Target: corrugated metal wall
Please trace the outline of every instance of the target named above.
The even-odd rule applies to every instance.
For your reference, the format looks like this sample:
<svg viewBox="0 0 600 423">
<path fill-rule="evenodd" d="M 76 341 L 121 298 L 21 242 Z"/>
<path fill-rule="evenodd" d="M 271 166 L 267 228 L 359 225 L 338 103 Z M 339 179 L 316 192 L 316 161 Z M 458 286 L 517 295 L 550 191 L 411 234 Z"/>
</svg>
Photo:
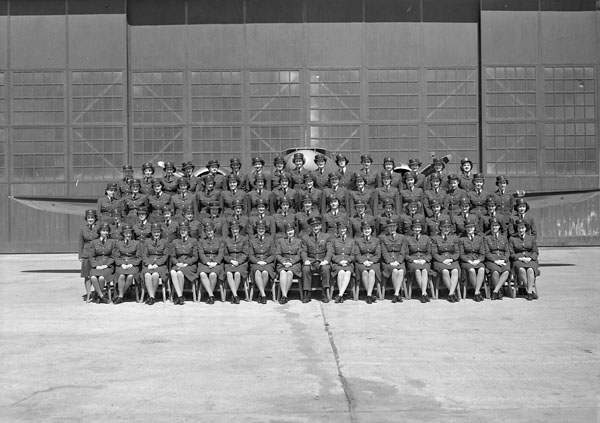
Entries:
<svg viewBox="0 0 600 423">
<path fill-rule="evenodd" d="M 496 174 L 509 175 L 511 186 L 530 190 L 598 187 L 598 87 L 600 18 L 594 0 L 575 2 L 575 10 L 565 10 L 560 1 L 420 0 L 271 1 L 257 0 L 198 1 L 116 0 L 46 1 L 0 1 L 0 113 L 0 209 L 0 252 L 73 250 L 81 219 L 32 210 L 5 199 L 11 194 L 62 195 L 102 194 L 106 181 L 119 179 L 121 166 L 128 161 L 137 168 L 145 161 L 192 159 L 198 166 L 215 157 L 225 164 L 234 155 L 249 163 L 252 156 L 261 155 L 268 161 L 285 148 L 308 144 L 346 153 L 355 165 L 360 155 L 369 151 L 378 163 L 389 154 L 404 162 L 417 155 L 426 162 L 432 155 L 469 156 L 493 181 Z M 600 199 L 596 198 L 578 206 L 571 205 L 537 211 L 543 227 L 541 237 L 546 244 L 583 244 L 600 242 L 597 217 Z"/>
</svg>

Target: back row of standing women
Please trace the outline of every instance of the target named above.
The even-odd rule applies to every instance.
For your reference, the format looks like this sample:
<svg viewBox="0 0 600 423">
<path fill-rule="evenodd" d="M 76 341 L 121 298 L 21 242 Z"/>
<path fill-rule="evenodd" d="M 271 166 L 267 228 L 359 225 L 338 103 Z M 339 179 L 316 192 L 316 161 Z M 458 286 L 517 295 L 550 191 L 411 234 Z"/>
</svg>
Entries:
<svg viewBox="0 0 600 423">
<path fill-rule="evenodd" d="M 394 285 L 394 301 L 400 301 L 398 281 L 404 279 L 405 259 L 410 274 L 422 289 L 421 301 L 426 302 L 428 298 L 425 289 L 431 265 L 448 287 L 450 301 L 456 301 L 455 291 L 459 276 L 460 262 L 466 251 L 476 257 L 464 269 L 475 290 L 474 300 L 481 301 L 480 290 L 487 266 L 494 288 L 492 299 L 500 298 L 500 289 L 508 276 L 511 255 L 516 274 L 527 287 L 528 299 L 535 299 L 534 285 L 537 268 L 536 222 L 527 214 L 527 202 L 507 192 L 508 180 L 500 176 L 496 178 L 497 189 L 493 192 L 484 191 L 484 177 L 480 174 L 469 175 L 473 163 L 468 159 L 461 160 L 462 175 L 443 175 L 444 162 L 433 159 L 435 172 L 427 177 L 415 172 L 406 172 L 403 180 L 394 171 L 394 159 L 385 158 L 383 171 L 371 170 L 372 159 L 367 155 L 361 157 L 362 169 L 355 173 L 347 171 L 348 160 L 339 154 L 335 159 L 339 171 L 325 174 L 326 155 L 316 155 L 317 170 L 310 172 L 304 169 L 305 158 L 299 153 L 294 156 L 295 169 L 286 173 L 283 158 L 275 158 L 275 169 L 267 175 L 262 158 L 253 159 L 254 170 L 245 176 L 241 174 L 239 160 L 231 159 L 231 173 L 224 175 L 218 172 L 220 164 L 213 160 L 208 163 L 209 174 L 201 178 L 194 177 L 194 166 L 189 162 L 182 164 L 187 177 L 176 178 L 174 165 L 167 162 L 163 178 L 155 178 L 153 165 L 143 165 L 144 180 L 132 179 L 126 166 L 124 179 L 107 187 L 106 194 L 98 200 L 97 216 L 109 229 L 109 238 L 123 242 L 126 224 L 130 226 L 130 238 L 143 243 L 158 233 L 171 246 L 182 239 L 182 228 L 187 227 L 186 238 L 197 240 L 199 250 L 211 231 L 214 237 L 224 240 L 234 238 L 234 232 L 249 243 L 256 237 L 282 239 L 292 233 L 303 241 L 317 233 L 325 236 L 321 242 L 334 250 L 319 267 L 315 266 L 328 288 L 329 271 L 338 279 L 339 293 L 344 293 L 351 276 L 361 279 L 367 291 L 367 301 L 373 302 L 372 286 L 381 281 L 380 266 L 387 280 Z M 367 259 L 370 269 L 365 269 L 355 245 L 368 239 L 368 243 L 382 247 L 386 238 L 391 236 L 403 258 L 396 269 L 387 272 L 378 261 L 383 258 L 380 250 L 376 263 Z M 246 275 L 242 272 L 201 272 L 197 275 L 210 295 L 216 283 L 226 277 L 233 292 Z M 336 240 L 341 237 L 356 244 L 345 252 L 352 254 L 351 261 L 344 261 L 341 270 L 333 265 Z M 483 263 L 491 254 L 501 255 L 492 266 Z M 410 159 L 411 169 L 417 171 L 421 164 L 417 159 Z M 279 280 L 283 291 L 288 280 L 280 274 Z M 487 240 L 491 235 L 498 242 L 492 247 Z M 261 302 L 266 283 L 259 284 Z M 88 221 L 89 237 L 93 237 L 94 228 Z M 265 278 L 276 275 L 267 268 Z M 224 245 L 223 261 L 230 248 Z M 276 261 L 276 251 L 270 251 L 269 255 Z M 425 257 L 413 260 L 414 252 Z M 171 280 L 176 281 L 179 275 L 171 273 Z M 530 255 L 524 262 L 518 255 Z M 343 295 L 338 295 L 335 301 L 343 301 Z M 179 296 L 178 284 L 172 282 Z M 82 246 L 80 253 L 86 255 Z"/>
</svg>

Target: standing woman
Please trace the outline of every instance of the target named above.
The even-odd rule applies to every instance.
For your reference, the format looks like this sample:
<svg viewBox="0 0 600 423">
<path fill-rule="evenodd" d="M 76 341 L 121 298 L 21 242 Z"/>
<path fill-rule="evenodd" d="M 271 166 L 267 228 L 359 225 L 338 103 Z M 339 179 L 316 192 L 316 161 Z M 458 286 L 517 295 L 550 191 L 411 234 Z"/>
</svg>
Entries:
<svg viewBox="0 0 600 423">
<path fill-rule="evenodd" d="M 266 236 L 266 221 L 258 221 L 255 227 L 256 231 L 256 235 L 250 237 L 248 246 L 249 250 L 250 274 L 252 281 L 259 290 L 260 296 L 259 303 L 266 304 L 266 298 L 265 289 L 269 282 L 269 278 L 275 278 L 275 271 L 274 267 L 275 255 L 275 240 L 274 236 Z"/>
<path fill-rule="evenodd" d="M 133 227 L 129 224 L 125 224 L 123 228 L 123 235 L 124 239 L 117 241 L 113 254 L 116 266 L 115 273 L 117 280 L 118 294 L 112 303 L 119 304 L 123 302 L 124 294 L 134 282 L 138 279 L 141 260 L 141 243 L 133 239 Z"/>
<path fill-rule="evenodd" d="M 209 214 L 208 207 L 209 203 L 217 203 L 219 202 L 221 190 L 215 190 L 215 179 L 210 175 L 208 175 L 203 178 L 204 184 L 204 189 L 198 190 L 196 193 L 196 207 L 195 211 L 200 219 L 201 218 Z"/>
<path fill-rule="evenodd" d="M 335 162 L 338 167 L 339 179 L 339 185 L 349 190 L 354 189 L 353 180 L 353 174 L 348 168 L 349 161 L 347 157 L 343 155 L 338 153 L 335 157 Z"/>
<path fill-rule="evenodd" d="M 247 279 L 248 273 L 248 239 L 244 236 L 240 235 L 240 224 L 235 222 L 229 227 L 232 236 L 224 239 L 224 269 L 227 279 L 228 284 L 232 293 L 231 304 L 240 304 L 240 300 L 238 295 L 238 291 L 241 281 Z"/>
<path fill-rule="evenodd" d="M 482 301 L 483 297 L 481 296 L 480 291 L 485 275 L 484 259 L 485 255 L 485 250 L 483 237 L 475 233 L 477 223 L 473 220 L 468 220 L 465 225 L 465 234 L 460 240 L 460 258 L 461 268 L 466 271 L 468 280 L 475 290 L 474 301 Z"/>
<path fill-rule="evenodd" d="M 538 266 L 538 257 L 539 253 L 536 238 L 528 232 L 527 225 L 523 220 L 515 222 L 517 230 L 516 234 L 510 238 L 509 242 L 512 264 L 512 270 L 518 279 L 518 283 L 526 286 L 527 292 L 527 300 L 531 301 L 538 298 L 536 291 L 534 290 L 536 278 L 540 274 Z"/>
<path fill-rule="evenodd" d="M 464 190 L 468 192 L 474 189 L 472 170 L 473 170 L 473 162 L 468 158 L 462 158 L 460 168 L 461 172 L 459 176 L 459 187 Z"/>
<path fill-rule="evenodd" d="M 105 195 L 101 197 L 97 200 L 97 211 L 99 218 L 102 223 L 112 223 L 113 219 L 113 213 L 115 209 L 120 208 L 122 203 L 121 200 L 117 199 L 115 195 L 117 190 L 117 183 L 108 183 L 105 191 Z"/>
<path fill-rule="evenodd" d="M 152 195 L 148 195 L 148 200 L 150 213 L 149 218 L 150 223 L 160 223 L 163 219 L 162 212 L 165 206 L 169 206 L 171 203 L 171 196 L 163 191 L 162 181 L 158 180 L 152 181 L 152 188 L 154 192 Z"/>
<path fill-rule="evenodd" d="M 171 197 L 171 206 L 174 210 L 174 214 L 173 218 L 178 222 L 182 222 L 184 219 L 183 214 L 183 210 L 191 207 L 192 209 L 197 207 L 195 194 L 189 192 L 189 181 L 185 178 L 179 178 L 178 181 L 178 193 Z"/>
<path fill-rule="evenodd" d="M 167 265 L 169 258 L 169 245 L 166 239 L 161 238 L 161 225 L 155 222 L 151 229 L 151 238 L 147 238 L 143 240 L 142 249 L 142 273 L 144 277 L 145 286 L 149 296 L 145 303 L 152 306 L 155 302 L 155 298 L 156 292 L 160 283 L 167 283 L 168 279 L 168 272 Z"/>
<path fill-rule="evenodd" d="M 405 257 L 407 252 L 406 237 L 398 232 L 399 223 L 396 217 L 386 222 L 386 234 L 380 236 L 382 256 L 382 276 L 384 281 L 391 280 L 394 292 L 392 303 L 403 302 L 400 292 L 405 274 Z"/>
<path fill-rule="evenodd" d="M 162 181 L 164 190 L 171 194 L 176 194 L 178 187 L 178 177 L 174 175 L 176 168 L 173 162 L 166 162 L 164 165 L 164 170 L 165 174 L 160 180 Z"/>
<path fill-rule="evenodd" d="M 170 258 L 171 262 L 171 280 L 176 293 L 177 298 L 174 300 L 174 304 L 184 305 L 183 289 L 184 290 L 185 279 L 193 283 L 197 278 L 198 246 L 197 241 L 189 236 L 189 224 L 185 221 L 179 224 L 179 233 L 180 237 L 174 240 L 171 244 Z"/>
<path fill-rule="evenodd" d="M 215 236 L 215 226 L 209 221 L 204 224 L 204 232 L 205 236 L 199 241 L 198 249 L 199 260 L 198 271 L 201 282 L 208 294 L 207 304 L 215 304 L 214 291 L 218 282 L 223 280 L 224 270 L 222 262 L 224 257 L 224 244 L 221 239 Z"/>
<path fill-rule="evenodd" d="M 99 228 L 99 238 L 92 240 L 89 245 L 88 250 L 88 254 L 91 266 L 90 275 L 91 282 L 98 296 L 98 302 L 107 304 L 111 302 L 105 297 L 103 292 L 105 284 L 113 281 L 114 271 L 114 259 L 112 255 L 113 250 L 116 244 L 115 240 L 109 238 L 110 232 L 110 227 L 108 223 L 102 223 Z"/>
<path fill-rule="evenodd" d="M 361 224 L 362 237 L 355 239 L 354 253 L 355 259 L 355 267 L 357 276 L 360 276 L 367 295 L 366 298 L 366 303 L 371 304 L 375 302 L 375 298 L 372 294 L 375 284 L 380 284 L 381 280 L 380 260 L 381 258 L 381 246 L 378 238 L 373 235 L 373 224 L 365 220 Z"/>
<path fill-rule="evenodd" d="M 343 219 L 334 221 L 337 228 L 337 236 L 330 239 L 333 253 L 331 262 L 332 264 L 332 277 L 337 280 L 338 294 L 334 299 L 335 303 L 342 303 L 344 300 L 344 294 L 350 282 L 354 268 L 354 257 L 355 241 L 352 237 L 348 235 L 348 219 Z"/>
<path fill-rule="evenodd" d="M 276 247 L 275 252 L 277 265 L 276 270 L 279 274 L 279 278 L 281 293 L 280 304 L 284 304 L 288 302 L 288 293 L 295 277 L 299 279 L 301 276 L 301 261 L 302 241 L 295 236 L 296 226 L 290 223 L 285 225 L 285 237 L 279 238 L 276 243 Z"/>
<path fill-rule="evenodd" d="M 432 249 L 431 240 L 428 236 L 422 234 L 423 227 L 423 223 L 420 219 L 416 219 L 412 222 L 411 229 L 412 235 L 406 237 L 407 249 L 406 261 L 408 264 L 408 276 L 414 276 L 421 291 L 420 303 L 425 303 L 431 301 L 426 290 L 427 289 L 430 267 Z M 408 283 L 412 283 L 410 280 Z"/>
<path fill-rule="evenodd" d="M 376 174 L 377 172 L 373 170 L 372 166 L 373 160 L 370 155 L 366 154 L 361 156 L 361 168 L 355 175 L 355 179 L 358 174 L 364 178 L 366 187 L 371 190 L 375 189 L 376 185 L 377 176 Z"/>
<path fill-rule="evenodd" d="M 537 231 L 535 221 L 533 217 L 526 214 L 529 210 L 529 205 L 524 198 L 516 198 L 514 208 L 514 213 L 511 217 L 510 221 L 510 225 L 508 227 L 509 233 L 511 236 L 517 234 L 517 223 L 519 222 L 525 224 L 527 232 L 534 237 L 537 237 Z"/>
<path fill-rule="evenodd" d="M 433 237 L 432 247 L 433 269 L 437 271 L 448 290 L 448 301 L 452 303 L 460 301 L 456 293 L 460 271 L 459 259 L 460 253 L 459 238 L 455 235 L 451 233 L 452 229 L 452 224 L 449 219 L 440 220 L 439 226 L 441 231 L 440 235 Z M 474 301 L 479 301 L 478 296 L 476 296 Z"/>
<path fill-rule="evenodd" d="M 485 265 L 490 274 L 491 282 L 493 289 L 491 296 L 491 300 L 501 300 L 502 298 L 500 291 L 507 280 L 509 276 L 510 264 L 510 250 L 507 237 L 501 232 L 502 224 L 500 219 L 493 217 L 490 221 L 490 234 L 486 235 L 484 239 L 485 257 Z"/>
<path fill-rule="evenodd" d="M 153 186 L 154 176 L 155 170 L 153 164 L 149 162 L 145 162 L 141 168 L 143 176 L 141 180 L 141 188 L 140 190 L 143 194 L 150 195 L 153 193 Z"/>
<path fill-rule="evenodd" d="M 242 190 L 239 186 L 240 180 L 236 175 L 231 174 L 226 177 L 226 183 L 228 187 L 228 190 L 223 190 L 220 192 L 220 196 L 219 200 L 220 206 L 226 216 L 230 216 L 233 215 L 233 209 L 234 205 L 238 200 L 242 202 L 242 204 L 247 204 L 247 196 L 246 192 Z"/>
<path fill-rule="evenodd" d="M 126 215 L 126 222 L 132 225 L 137 222 L 137 210 L 143 207 L 148 207 L 148 196 L 140 192 L 141 183 L 139 179 L 133 179 L 131 182 L 131 192 L 128 194 L 123 196 L 124 207 Z"/>
<path fill-rule="evenodd" d="M 392 185 L 392 172 L 383 171 L 377 176 L 380 176 L 380 181 L 381 185 L 376 188 L 374 192 L 375 198 L 373 202 L 375 209 L 373 214 L 376 215 L 383 212 L 386 200 L 391 200 L 393 205 L 393 210 L 400 210 L 400 197 L 399 190 Z"/>
<path fill-rule="evenodd" d="M 285 173 L 285 159 L 281 156 L 276 156 L 273 160 L 274 171 L 271 174 L 270 183 L 267 187 L 270 191 L 274 191 L 275 189 L 279 188 L 280 184 L 280 179 Z"/>
<path fill-rule="evenodd" d="M 81 276 L 84 280 L 84 284 L 86 291 L 85 298 L 86 302 L 91 290 L 90 274 L 91 266 L 89 258 L 89 246 L 93 240 L 99 238 L 96 210 L 90 209 L 85 211 L 85 217 L 84 217 L 86 224 L 81 228 L 79 236 L 79 250 L 78 257 L 81 263 Z"/>
</svg>

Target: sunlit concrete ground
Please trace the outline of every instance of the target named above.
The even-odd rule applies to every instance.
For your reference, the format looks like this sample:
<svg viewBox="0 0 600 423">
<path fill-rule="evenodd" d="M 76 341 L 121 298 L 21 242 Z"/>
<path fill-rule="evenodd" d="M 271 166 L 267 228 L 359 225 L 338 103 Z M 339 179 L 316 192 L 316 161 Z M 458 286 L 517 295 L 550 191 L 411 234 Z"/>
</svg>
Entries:
<svg viewBox="0 0 600 423">
<path fill-rule="evenodd" d="M 480 303 L 469 300 L 453 304 L 440 299 L 424 305 L 415 300 L 394 305 L 389 300 L 371 305 L 350 301 L 341 304 L 291 301 L 288 305 L 251 303 L 210 305 L 188 301 L 183 307 L 157 301 L 153 307 L 132 302 L 116 305 L 85 304 L 80 297 L 84 291 L 75 255 L 0 255 L 0 422 L 37 421 L 86 421 L 327 422 L 599 422 L 600 350 L 600 248 L 543 249 L 541 250 L 542 275 L 538 281 L 540 300 L 529 302 L 522 298 Z"/>
</svg>

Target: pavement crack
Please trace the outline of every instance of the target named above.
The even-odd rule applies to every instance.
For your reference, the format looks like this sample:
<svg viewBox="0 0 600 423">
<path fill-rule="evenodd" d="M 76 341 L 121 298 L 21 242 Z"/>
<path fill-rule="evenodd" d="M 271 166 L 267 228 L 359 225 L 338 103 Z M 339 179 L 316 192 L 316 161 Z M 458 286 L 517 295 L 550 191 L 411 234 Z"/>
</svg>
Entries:
<svg viewBox="0 0 600 423">
<path fill-rule="evenodd" d="M 59 386 L 51 387 L 44 390 L 40 390 L 36 391 L 16 402 L 12 404 L 13 406 L 18 405 L 37 395 L 48 393 L 56 390 L 67 389 L 83 389 L 87 388 L 98 389 L 102 387 L 101 385 L 94 386 L 74 385 L 63 385 Z"/>
<path fill-rule="evenodd" d="M 323 317 L 324 328 L 327 333 L 332 351 L 335 361 L 338 373 L 338 375 L 348 406 L 348 411 L 350 415 L 350 421 L 353 423 L 358 422 L 358 418 L 355 411 L 356 405 L 356 401 L 352 389 L 341 368 L 339 355 L 333 334 L 328 323 L 324 308 L 322 304 L 320 304 L 322 319 Z"/>
</svg>

